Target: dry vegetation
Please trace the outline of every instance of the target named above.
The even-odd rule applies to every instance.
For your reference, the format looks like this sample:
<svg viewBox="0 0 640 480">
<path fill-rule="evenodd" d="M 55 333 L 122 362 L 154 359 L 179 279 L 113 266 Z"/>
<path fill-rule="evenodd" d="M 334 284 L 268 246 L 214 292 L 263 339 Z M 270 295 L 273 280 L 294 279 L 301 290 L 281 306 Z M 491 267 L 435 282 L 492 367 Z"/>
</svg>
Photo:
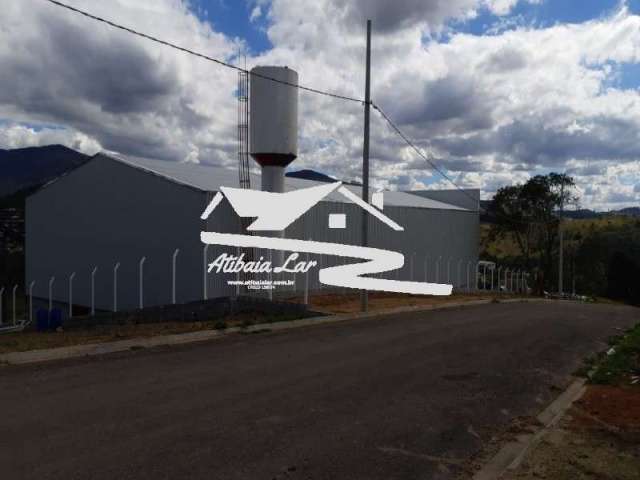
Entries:
<svg viewBox="0 0 640 480">
<path fill-rule="evenodd" d="M 449 303 L 466 302 L 477 300 L 486 300 L 494 298 L 496 294 L 457 294 L 445 297 L 425 296 L 385 293 L 369 293 L 369 311 L 378 312 L 404 307 L 430 307 Z M 315 311 L 330 314 L 337 314 L 358 313 L 361 308 L 360 293 L 352 293 L 350 294 L 323 294 L 313 295 L 310 299 L 310 308 Z M 289 300 L 299 302 L 301 298 L 297 297 Z"/>
<path fill-rule="evenodd" d="M 567 219 L 564 224 L 566 239 L 566 245 L 568 249 L 575 247 L 584 239 L 595 232 L 612 231 L 618 230 L 627 226 L 637 225 L 640 228 L 640 219 L 626 216 L 612 216 L 614 215 L 595 219 Z M 486 257 L 499 259 L 520 257 L 520 252 L 517 243 L 509 236 L 491 241 L 489 233 L 491 228 L 491 224 L 482 224 L 480 229 L 481 251 L 481 257 Z"/>
</svg>

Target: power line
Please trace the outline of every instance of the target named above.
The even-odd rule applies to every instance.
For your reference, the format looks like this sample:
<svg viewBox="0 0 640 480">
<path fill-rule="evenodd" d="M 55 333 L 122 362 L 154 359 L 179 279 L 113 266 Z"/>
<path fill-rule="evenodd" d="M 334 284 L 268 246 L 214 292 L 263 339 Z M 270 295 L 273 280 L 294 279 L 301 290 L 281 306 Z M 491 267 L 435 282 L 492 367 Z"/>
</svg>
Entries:
<svg viewBox="0 0 640 480">
<path fill-rule="evenodd" d="M 236 66 L 219 59 L 206 55 L 141 32 L 106 19 L 69 5 L 56 0 L 44 0 L 51 4 L 81 15 L 85 17 L 105 24 L 112 27 L 154 42 L 200 58 L 243 73 L 277 83 L 282 84 L 312 93 L 352 102 L 365 103 L 364 100 L 337 94 L 295 84 L 249 71 L 247 69 Z M 477 200 L 456 184 L 450 177 L 424 154 L 397 126 L 385 113 L 380 107 L 372 103 L 372 105 L 384 118 L 398 135 L 422 157 L 431 165 L 431 167 L 467 196 L 474 201 Z"/>
<path fill-rule="evenodd" d="M 366 104 L 365 100 L 329 92 L 296 84 L 253 72 L 213 57 L 149 35 L 82 10 L 56 0 L 43 0 L 53 5 L 67 10 L 131 34 L 148 40 L 200 58 L 251 76 L 302 90 L 310 93 L 361 104 Z M 370 102 L 371 106 L 378 111 L 395 132 L 421 157 L 437 172 L 470 199 L 475 202 L 476 198 L 472 197 L 466 190 L 461 187 L 451 178 L 414 144 L 377 104 Z M 529 223 L 539 223 L 537 222 L 525 222 Z"/>
<path fill-rule="evenodd" d="M 292 87 L 315 94 L 363 104 L 364 100 L 325 91 L 292 83 L 249 71 L 245 69 L 231 64 L 224 61 L 195 51 L 141 32 L 114 22 L 61 2 L 56 0 L 44 0 L 51 4 L 81 15 L 88 18 L 105 24 L 137 36 L 154 42 L 180 51 L 237 71 L 247 73 L 248 75 Z"/>
<path fill-rule="evenodd" d="M 372 104 L 373 108 L 379 112 L 384 119 L 396 133 L 399 136 L 421 157 L 431 166 L 431 168 L 440 174 L 444 178 L 452 184 L 455 188 L 459 190 L 469 198 L 475 202 L 477 199 L 470 195 L 466 190 L 461 187 L 451 178 L 433 161 L 404 134 L 400 129 L 378 105 Z"/>
<path fill-rule="evenodd" d="M 458 190 L 470 199 L 475 203 L 477 199 L 469 194 L 466 190 L 461 187 L 450 177 L 428 156 L 418 147 L 408 137 L 390 118 L 382 109 L 382 108 L 372 102 L 372 107 L 380 113 L 383 118 L 398 136 L 402 138 L 416 153 L 428 163 L 431 168 L 437 172 L 454 186 Z M 501 217 L 507 221 L 513 223 L 517 223 L 525 225 L 537 224 L 542 225 L 547 225 L 552 223 L 552 221 L 522 221 L 509 218 L 497 212 L 493 212 L 497 217 Z"/>
</svg>

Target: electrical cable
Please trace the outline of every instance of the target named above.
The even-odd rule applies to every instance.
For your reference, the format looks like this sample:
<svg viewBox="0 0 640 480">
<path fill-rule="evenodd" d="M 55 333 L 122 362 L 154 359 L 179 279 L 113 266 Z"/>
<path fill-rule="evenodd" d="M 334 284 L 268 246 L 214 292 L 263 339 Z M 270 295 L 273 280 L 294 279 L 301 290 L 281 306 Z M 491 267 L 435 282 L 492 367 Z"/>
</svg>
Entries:
<svg viewBox="0 0 640 480">
<path fill-rule="evenodd" d="M 428 156 L 413 142 L 408 137 L 390 118 L 379 105 L 371 102 L 371 106 L 376 110 L 389 125 L 396 134 L 423 159 L 428 163 L 430 167 L 438 173 L 449 182 L 458 190 L 475 203 L 478 199 L 469 194 L 465 189 L 461 187 L 450 177 Z M 553 221 L 521 221 L 510 218 L 504 217 L 506 221 L 513 223 L 517 223 L 529 225 L 534 224 L 547 225 L 553 223 Z M 501 215 L 497 212 L 493 212 L 497 216 Z"/>
<path fill-rule="evenodd" d="M 141 32 L 98 16 L 56 0 L 43 0 L 49 3 L 80 15 L 153 42 L 163 45 L 237 71 L 245 73 L 251 76 L 285 85 L 315 94 L 356 103 L 365 104 L 365 100 L 321 90 L 281 80 L 247 70 L 224 61 L 195 51 Z M 379 113 L 395 132 L 399 136 L 421 157 L 437 172 L 457 189 L 474 202 L 478 201 L 445 173 L 437 164 L 409 139 L 379 106 L 371 102 L 371 106 Z M 525 223 L 539 223 L 546 224 L 550 222 L 521 222 Z"/>
<path fill-rule="evenodd" d="M 372 107 L 381 114 L 384 119 L 396 133 L 399 136 L 421 157 L 431 166 L 431 168 L 437 172 L 457 189 L 467 196 L 470 199 L 475 202 L 477 199 L 470 195 L 466 190 L 461 187 L 451 178 L 433 161 L 404 134 L 400 129 L 378 105 L 372 103 Z"/>
<path fill-rule="evenodd" d="M 180 51 L 200 58 L 237 71 L 243 72 L 255 77 L 292 87 L 315 94 L 363 104 L 364 100 L 325 91 L 288 82 L 250 71 L 221 60 L 155 37 L 92 14 L 88 12 L 69 5 L 56 0 L 43 0 L 51 4 L 65 9 L 91 19 L 140 37 Z"/>
</svg>

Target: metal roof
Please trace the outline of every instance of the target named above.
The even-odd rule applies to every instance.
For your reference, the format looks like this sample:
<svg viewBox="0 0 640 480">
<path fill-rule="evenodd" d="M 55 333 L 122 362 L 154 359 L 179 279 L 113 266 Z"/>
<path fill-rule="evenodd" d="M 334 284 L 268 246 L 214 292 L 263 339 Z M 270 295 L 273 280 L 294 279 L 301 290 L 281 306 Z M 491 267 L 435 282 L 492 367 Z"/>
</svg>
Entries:
<svg viewBox="0 0 640 480">
<path fill-rule="evenodd" d="M 221 187 L 237 187 L 239 183 L 238 171 L 231 169 L 201 164 L 154 160 L 103 152 L 95 156 L 94 159 L 108 158 L 160 176 L 179 184 L 185 185 L 206 192 L 219 192 Z M 460 211 L 470 211 L 460 207 L 415 195 L 410 193 L 395 191 L 384 191 L 384 205 L 392 207 L 405 207 Z M 325 184 L 322 182 L 286 177 L 285 182 L 285 190 L 289 191 Z M 351 203 L 345 197 L 333 191 L 325 200 L 340 203 Z M 251 185 L 261 185 L 261 179 L 259 175 L 251 174 Z M 357 195 L 361 195 L 361 187 L 348 185 L 343 185 Z"/>
</svg>

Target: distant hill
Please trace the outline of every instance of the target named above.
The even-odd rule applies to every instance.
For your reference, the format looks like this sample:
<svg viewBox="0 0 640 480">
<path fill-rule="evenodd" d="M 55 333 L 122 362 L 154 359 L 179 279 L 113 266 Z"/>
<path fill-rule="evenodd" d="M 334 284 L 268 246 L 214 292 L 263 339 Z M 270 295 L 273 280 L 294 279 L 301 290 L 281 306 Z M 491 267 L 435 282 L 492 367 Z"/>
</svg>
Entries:
<svg viewBox="0 0 640 480">
<path fill-rule="evenodd" d="M 317 171 L 308 169 L 298 171 L 288 172 L 285 174 L 287 177 L 315 181 L 320 182 L 331 183 L 339 181 L 338 179 Z M 362 184 L 357 182 L 351 181 L 343 181 L 344 184 L 351 185 L 359 186 Z"/>
<path fill-rule="evenodd" d="M 618 213 L 624 215 L 636 217 L 640 217 L 640 207 L 631 207 L 623 209 L 622 209 L 617 212 Z"/>
<path fill-rule="evenodd" d="M 640 217 L 640 207 L 631 207 L 607 212 L 600 212 L 588 209 L 570 210 L 565 210 L 563 217 L 577 220 L 586 220 L 597 219 L 612 215 L 617 216 Z M 480 204 L 481 208 L 481 222 L 487 223 L 491 223 L 495 220 L 491 215 L 487 213 L 489 207 L 492 201 L 488 200 L 481 200 Z"/>
<path fill-rule="evenodd" d="M 0 210 L 9 208 L 14 209 L 24 209 L 25 203 L 26 198 L 40 188 L 42 184 L 37 184 L 17 191 L 3 197 L 0 197 Z"/>
<path fill-rule="evenodd" d="M 581 209 L 577 210 L 569 210 L 564 212 L 564 217 L 574 219 L 594 219 L 599 218 L 603 215 L 602 213 L 587 209 Z"/>
<path fill-rule="evenodd" d="M 33 147 L 10 150 L 0 150 L 0 198 L 5 196 L 41 185 L 59 176 L 64 173 L 85 163 L 90 157 L 61 145 L 52 145 L 40 147 Z"/>
<path fill-rule="evenodd" d="M 332 183 L 338 181 L 338 180 L 323 173 L 308 169 L 298 171 L 288 172 L 284 175 L 291 178 L 296 178 L 321 182 Z"/>
</svg>

